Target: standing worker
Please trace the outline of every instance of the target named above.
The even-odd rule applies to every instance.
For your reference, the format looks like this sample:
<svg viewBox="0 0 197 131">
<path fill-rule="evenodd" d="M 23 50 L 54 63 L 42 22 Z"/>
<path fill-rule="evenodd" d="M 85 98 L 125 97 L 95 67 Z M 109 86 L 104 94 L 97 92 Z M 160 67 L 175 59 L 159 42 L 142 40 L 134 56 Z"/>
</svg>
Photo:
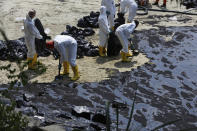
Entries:
<svg viewBox="0 0 197 131">
<path fill-rule="evenodd" d="M 129 14 L 127 22 L 130 23 L 131 23 L 136 15 L 136 12 L 138 8 L 137 2 L 136 4 L 135 0 L 121 0 L 120 3 L 120 13 L 125 14 L 129 9 Z"/>
<path fill-rule="evenodd" d="M 60 73 L 63 75 L 68 75 L 69 73 L 69 64 L 71 65 L 74 75 L 74 76 L 70 79 L 74 81 L 80 78 L 77 64 L 76 63 L 77 47 L 77 42 L 73 37 L 66 35 L 56 35 L 53 41 L 50 41 L 46 43 L 49 45 L 54 45 L 54 48 L 59 52 L 60 56 L 60 61 L 61 65 L 63 63 L 64 70 L 62 70 L 64 71 Z"/>
<path fill-rule="evenodd" d="M 115 5 L 114 0 L 102 0 L 101 5 L 101 6 L 105 6 L 106 7 L 106 11 L 108 19 L 108 22 L 111 30 L 114 31 L 114 24 L 115 26 L 114 21 L 116 10 L 116 9 Z"/>
<path fill-rule="evenodd" d="M 167 0 L 163 0 L 163 5 L 161 5 L 161 7 L 166 8 L 166 4 Z M 151 5 L 157 5 L 158 7 L 159 3 L 159 0 L 157 0 Z"/>
<path fill-rule="evenodd" d="M 36 13 L 36 11 L 32 9 L 32 10 L 29 11 L 24 22 L 24 26 L 25 38 L 25 43 L 28 50 L 27 54 L 28 68 L 29 69 L 34 69 L 36 68 L 37 56 L 36 50 L 35 47 L 35 38 L 41 39 L 43 38 L 40 34 L 37 28 L 36 28 L 32 19 L 35 17 Z"/>
<path fill-rule="evenodd" d="M 129 61 L 128 56 L 132 56 L 129 53 L 128 47 L 130 43 L 129 40 L 131 39 L 130 36 L 137 27 L 139 23 L 137 20 L 135 20 L 131 23 L 124 24 L 120 26 L 117 28 L 115 33 L 119 39 L 121 44 L 123 48 L 122 47 L 121 54 L 122 62 L 130 62 L 130 59 Z"/>
<path fill-rule="evenodd" d="M 99 55 L 101 56 L 105 56 L 107 44 L 108 39 L 108 35 L 110 32 L 110 31 L 109 27 L 106 13 L 106 9 L 105 6 L 101 6 L 100 11 L 100 15 L 98 19 L 99 27 L 100 31 L 99 29 Z"/>
</svg>

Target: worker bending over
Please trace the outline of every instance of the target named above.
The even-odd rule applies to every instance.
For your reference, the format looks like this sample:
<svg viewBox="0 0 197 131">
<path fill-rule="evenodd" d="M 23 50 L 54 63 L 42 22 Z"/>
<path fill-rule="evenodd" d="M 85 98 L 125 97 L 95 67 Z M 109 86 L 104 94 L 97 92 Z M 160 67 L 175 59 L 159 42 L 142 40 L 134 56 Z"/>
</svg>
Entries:
<svg viewBox="0 0 197 131">
<path fill-rule="evenodd" d="M 74 76 L 70 79 L 74 81 L 80 78 L 77 64 L 76 63 L 77 47 L 77 42 L 73 37 L 66 35 L 58 35 L 52 40 L 54 41 L 50 41 L 46 43 L 49 45 L 51 45 L 53 44 L 55 49 L 59 52 L 60 56 L 60 61 L 61 65 L 63 63 L 64 70 L 62 70 L 64 71 L 60 73 L 63 75 L 68 75 L 69 73 L 69 64 L 71 65 L 74 75 Z"/>
<path fill-rule="evenodd" d="M 116 10 L 116 9 L 115 5 L 114 0 L 102 0 L 101 5 L 101 6 L 105 6 L 106 8 L 106 9 L 108 20 L 109 25 L 111 30 L 114 31 L 114 24 L 115 26 L 114 21 Z"/>
<path fill-rule="evenodd" d="M 124 24 L 120 26 L 117 28 L 115 33 L 117 37 L 118 37 L 123 48 L 122 47 L 121 54 L 122 62 L 129 62 L 130 60 L 129 61 L 128 56 L 132 56 L 129 54 L 129 50 L 128 47 L 130 44 L 129 40 L 131 39 L 130 36 L 137 27 L 139 23 L 137 20 L 135 20 L 131 23 Z"/>
<path fill-rule="evenodd" d="M 137 2 L 136 4 L 135 0 L 121 0 L 120 3 L 120 13 L 125 14 L 129 9 L 129 14 L 127 22 L 130 23 L 131 23 L 136 15 L 136 12 L 138 8 Z"/>
<path fill-rule="evenodd" d="M 41 39 L 43 38 L 40 34 L 37 28 L 36 28 L 32 19 L 35 17 L 36 13 L 36 11 L 34 10 L 30 10 L 26 16 L 26 18 L 24 22 L 24 23 L 25 43 L 28 50 L 27 54 L 28 68 L 29 69 L 34 69 L 36 68 L 37 56 L 36 50 L 35 47 L 35 38 Z"/>
<path fill-rule="evenodd" d="M 100 31 L 99 29 L 99 55 L 101 56 L 105 56 L 106 54 L 106 50 L 108 38 L 108 33 L 109 35 L 110 31 L 109 27 L 106 13 L 106 9 L 105 6 L 101 6 L 100 11 L 100 15 L 98 19 L 99 27 Z"/>
</svg>

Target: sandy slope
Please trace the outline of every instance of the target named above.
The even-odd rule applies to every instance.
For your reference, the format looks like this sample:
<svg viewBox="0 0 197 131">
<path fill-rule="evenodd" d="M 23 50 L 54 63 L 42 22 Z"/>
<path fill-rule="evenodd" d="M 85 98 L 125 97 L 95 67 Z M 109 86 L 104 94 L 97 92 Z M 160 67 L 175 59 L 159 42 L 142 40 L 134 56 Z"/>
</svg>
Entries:
<svg viewBox="0 0 197 131">
<path fill-rule="evenodd" d="M 6 33 L 10 39 L 16 39 L 24 35 L 20 29 L 23 23 L 16 21 L 16 17 L 25 17 L 26 13 L 29 9 L 33 8 L 37 10 L 37 17 L 41 19 L 43 23 L 43 25 L 51 30 L 50 34 L 53 38 L 56 34 L 60 34 L 64 30 L 66 25 L 68 24 L 72 25 L 76 25 L 78 18 L 81 18 L 83 16 L 88 15 L 90 11 L 94 10 L 95 11 L 99 10 L 100 1 L 96 0 L 96 1 L 81 0 L 77 1 L 71 0 L 65 0 L 65 2 L 61 2 L 57 0 L 53 1 L 53 0 L 32 1 L 34 0 L 29 1 L 23 0 L 13 0 L 9 1 L 2 1 L 1 8 L 2 12 L 1 16 L 1 20 L 4 26 L 3 26 L 6 31 Z M 120 62 L 120 58 L 118 57 L 114 58 L 86 57 L 82 59 L 78 59 L 77 62 L 79 66 L 81 77 L 79 81 L 82 82 L 89 81 L 87 82 L 99 81 L 107 78 L 109 73 L 108 69 L 106 73 L 106 68 L 111 68 L 121 72 L 125 71 L 129 71 L 133 68 L 135 68 L 140 65 L 148 61 L 148 60 L 144 55 L 140 54 L 140 55 L 132 60 L 139 62 L 125 64 Z M 38 59 L 46 65 L 48 69 L 46 73 L 40 76 L 36 76 L 33 80 L 38 80 L 38 82 L 53 82 L 54 78 L 57 73 L 57 69 L 58 61 L 54 60 L 53 61 L 53 57 L 47 57 L 49 58 L 44 57 Z M 96 46 L 98 43 L 98 29 L 95 36 L 89 38 L 89 41 L 93 42 Z M 4 77 L 5 71 L 0 77 L 1 83 L 6 83 L 7 81 L 6 77 Z M 4 62 L 0 61 L 1 65 L 9 62 Z"/>
</svg>

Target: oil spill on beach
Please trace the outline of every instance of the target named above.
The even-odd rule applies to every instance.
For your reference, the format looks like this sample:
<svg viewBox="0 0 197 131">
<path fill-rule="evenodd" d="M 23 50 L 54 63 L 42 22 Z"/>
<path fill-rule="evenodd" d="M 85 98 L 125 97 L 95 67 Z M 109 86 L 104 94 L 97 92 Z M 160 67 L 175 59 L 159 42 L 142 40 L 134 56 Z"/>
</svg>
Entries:
<svg viewBox="0 0 197 131">
<path fill-rule="evenodd" d="M 125 108 L 120 109 L 119 124 L 120 131 L 121 130 L 125 129 L 128 121 L 129 113 L 132 104 L 135 91 L 137 91 L 137 94 L 133 119 L 132 125 L 131 129 L 142 127 L 140 131 L 147 131 L 161 124 L 181 118 L 182 120 L 172 125 L 166 127 L 163 129 L 171 131 L 194 127 L 197 126 L 197 66 L 197 43 L 196 45 L 197 37 L 196 32 L 191 30 L 197 30 L 196 26 L 192 27 L 186 26 L 188 27 L 175 27 L 144 30 L 137 31 L 134 35 L 133 43 L 137 43 L 138 49 L 150 58 L 150 62 L 129 72 L 117 73 L 108 80 L 104 80 L 98 83 L 97 82 L 89 83 L 74 83 L 64 84 L 55 82 L 35 84 L 25 88 L 19 88 L 18 92 L 13 92 L 14 96 L 19 102 L 21 111 L 32 116 L 40 116 L 44 117 L 44 120 L 40 120 L 41 125 L 46 126 L 46 123 L 59 124 L 65 127 L 66 130 L 76 129 L 85 130 L 101 130 L 105 128 L 105 120 L 103 116 L 105 115 L 105 102 L 108 101 L 112 102 L 116 101 L 126 105 Z M 112 120 L 112 130 L 116 127 L 115 123 L 116 119 L 115 110 L 110 107 L 110 113 Z M 33 96 L 35 97 L 28 97 L 28 101 L 24 100 L 23 96 Z"/>
</svg>

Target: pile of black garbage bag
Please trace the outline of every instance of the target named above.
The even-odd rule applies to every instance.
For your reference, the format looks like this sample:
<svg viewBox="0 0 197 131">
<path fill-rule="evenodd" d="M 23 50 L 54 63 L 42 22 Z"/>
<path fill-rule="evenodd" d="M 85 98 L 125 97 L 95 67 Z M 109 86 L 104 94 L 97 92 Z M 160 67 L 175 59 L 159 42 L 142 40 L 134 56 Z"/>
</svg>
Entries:
<svg viewBox="0 0 197 131">
<path fill-rule="evenodd" d="M 185 6 L 186 6 L 186 9 L 195 8 L 197 8 L 197 1 L 195 0 L 184 0 L 180 3 Z"/>
<path fill-rule="evenodd" d="M 16 40 L 9 40 L 8 42 L 0 40 L 0 60 L 9 60 L 26 59 L 27 57 L 27 50 L 26 46 L 24 42 L 24 38 L 20 38 Z"/>
<path fill-rule="evenodd" d="M 100 14 L 100 12 L 97 12 L 91 11 L 90 14 L 91 15 L 85 16 L 84 17 L 79 19 L 78 22 L 77 26 L 80 27 L 85 28 L 89 27 L 94 28 L 98 28 L 99 26 L 98 22 L 98 18 Z"/>
<path fill-rule="evenodd" d="M 89 27 L 94 28 L 99 28 L 98 20 L 100 13 L 101 12 L 97 12 L 91 11 L 90 14 L 91 15 L 85 16 L 84 17 L 79 19 L 78 22 L 77 26 L 80 27 L 85 28 Z M 117 17 L 118 16 L 114 21 L 115 21 L 115 29 L 119 26 L 126 23 L 125 22 L 124 14 L 120 13 L 117 13 Z"/>
<path fill-rule="evenodd" d="M 91 28 L 80 29 L 74 26 L 67 25 L 66 27 L 66 31 L 62 32 L 61 35 L 67 35 L 71 36 L 76 39 L 76 40 L 78 44 L 77 53 L 77 58 L 83 58 L 85 56 L 93 56 L 91 57 L 97 56 L 99 55 L 98 48 L 98 46 L 94 46 L 91 42 L 89 42 L 86 40 L 85 39 L 86 36 L 90 36 L 94 34 L 95 33 L 93 29 Z"/>
<path fill-rule="evenodd" d="M 8 42 L 0 40 L 0 60 L 12 60 L 10 61 L 17 60 L 25 60 L 27 57 L 27 51 L 28 51 L 26 46 L 25 44 L 24 37 L 21 37 L 21 38 L 14 40 L 9 40 Z M 42 55 L 44 57 L 46 57 L 50 55 L 51 53 L 51 51 L 50 51 L 46 49 L 47 50 L 43 50 Z"/>
</svg>

